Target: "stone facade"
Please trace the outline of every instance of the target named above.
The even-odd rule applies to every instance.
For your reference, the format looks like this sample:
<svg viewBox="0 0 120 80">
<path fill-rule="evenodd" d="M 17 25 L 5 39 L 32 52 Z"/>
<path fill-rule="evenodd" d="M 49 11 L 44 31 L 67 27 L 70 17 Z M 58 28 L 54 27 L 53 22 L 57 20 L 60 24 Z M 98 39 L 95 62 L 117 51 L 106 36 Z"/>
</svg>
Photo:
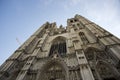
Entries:
<svg viewBox="0 0 120 80">
<path fill-rule="evenodd" d="M 120 40 L 116 37 L 96 24 L 79 15 L 75 15 L 75 17 L 67 20 L 67 24 L 66 28 L 61 25 L 58 29 L 55 23 L 51 23 L 47 22 L 44 24 L 24 43 L 1 65 L 0 70 L 0 80 L 120 80 Z"/>
</svg>

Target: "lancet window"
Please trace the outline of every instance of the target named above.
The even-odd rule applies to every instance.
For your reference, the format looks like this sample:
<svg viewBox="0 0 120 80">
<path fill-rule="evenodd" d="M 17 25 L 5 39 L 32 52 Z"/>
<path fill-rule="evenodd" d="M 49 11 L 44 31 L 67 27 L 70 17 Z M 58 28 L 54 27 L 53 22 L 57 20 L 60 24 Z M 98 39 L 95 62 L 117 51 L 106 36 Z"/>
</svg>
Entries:
<svg viewBox="0 0 120 80">
<path fill-rule="evenodd" d="M 55 52 L 56 51 L 61 55 L 65 55 L 67 51 L 66 46 L 66 41 L 61 37 L 59 37 L 54 40 L 52 45 L 51 46 L 49 56 Z"/>
<path fill-rule="evenodd" d="M 83 32 L 80 32 L 79 35 L 83 43 L 84 44 L 90 43 L 89 42 L 87 38 Z"/>
</svg>

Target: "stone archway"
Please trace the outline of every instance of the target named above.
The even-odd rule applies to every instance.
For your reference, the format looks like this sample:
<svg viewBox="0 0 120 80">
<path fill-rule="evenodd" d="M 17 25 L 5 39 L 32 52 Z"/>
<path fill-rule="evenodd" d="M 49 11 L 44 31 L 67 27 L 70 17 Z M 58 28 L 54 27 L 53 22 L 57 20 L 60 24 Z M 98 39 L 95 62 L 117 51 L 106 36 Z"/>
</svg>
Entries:
<svg viewBox="0 0 120 80">
<path fill-rule="evenodd" d="M 117 79 L 120 75 L 118 75 L 119 73 L 117 70 L 110 62 L 109 56 L 106 52 L 99 49 L 92 47 L 90 47 L 85 50 L 85 55 L 92 70 L 92 72 L 94 76 L 95 79 L 102 80 L 119 80 Z"/>
<path fill-rule="evenodd" d="M 120 76 L 120 75 L 116 68 L 107 62 L 105 61 L 99 60 L 98 62 L 97 60 L 96 68 L 102 80 L 119 80 Z"/>
<path fill-rule="evenodd" d="M 48 60 L 45 64 L 44 66 L 43 64 L 43 66 L 38 73 L 37 78 L 36 80 L 69 80 L 68 77 L 69 79 L 68 70 L 68 69 L 65 63 L 59 59 L 57 58 L 58 59 L 54 59 Z"/>
</svg>

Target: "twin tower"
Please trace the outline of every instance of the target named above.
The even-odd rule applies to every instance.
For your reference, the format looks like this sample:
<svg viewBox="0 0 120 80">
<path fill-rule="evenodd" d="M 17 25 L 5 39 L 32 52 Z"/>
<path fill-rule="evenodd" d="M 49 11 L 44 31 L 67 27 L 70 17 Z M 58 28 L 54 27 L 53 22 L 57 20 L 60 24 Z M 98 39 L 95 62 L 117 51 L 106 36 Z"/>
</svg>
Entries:
<svg viewBox="0 0 120 80">
<path fill-rule="evenodd" d="M 0 80 L 120 80 L 120 40 L 116 37 L 96 24 L 79 15 L 75 15 L 75 17 L 67 20 L 67 24 L 66 28 L 61 25 L 58 29 L 55 23 L 51 23 L 47 22 L 40 27 L 34 34 L 30 36 L 30 38 L 23 43 L 0 67 Z"/>
</svg>

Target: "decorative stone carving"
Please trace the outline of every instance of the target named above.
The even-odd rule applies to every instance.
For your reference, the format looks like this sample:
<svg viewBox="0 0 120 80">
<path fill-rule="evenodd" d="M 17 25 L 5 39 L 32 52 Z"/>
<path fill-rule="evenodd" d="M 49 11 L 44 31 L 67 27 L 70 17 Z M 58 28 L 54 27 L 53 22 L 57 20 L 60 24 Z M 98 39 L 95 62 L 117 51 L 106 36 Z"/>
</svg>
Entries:
<svg viewBox="0 0 120 80">
<path fill-rule="evenodd" d="M 47 22 L 40 27 L 29 39 L 14 52 L 12 56 L 11 56 L 1 65 L 0 70 L 0 80 L 120 80 L 120 39 L 117 38 L 96 24 L 79 15 L 75 15 L 75 17 L 67 20 L 67 24 L 66 28 L 61 25 L 58 29 L 55 22 L 51 23 Z"/>
</svg>

